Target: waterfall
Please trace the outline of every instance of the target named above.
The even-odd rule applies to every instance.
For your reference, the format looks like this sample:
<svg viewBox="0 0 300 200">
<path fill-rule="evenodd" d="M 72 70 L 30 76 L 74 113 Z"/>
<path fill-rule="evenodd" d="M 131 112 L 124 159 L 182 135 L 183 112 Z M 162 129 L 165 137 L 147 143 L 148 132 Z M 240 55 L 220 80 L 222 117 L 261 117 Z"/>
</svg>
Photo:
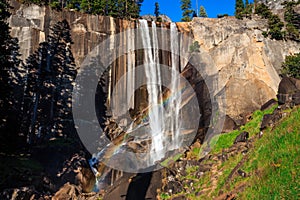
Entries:
<svg viewBox="0 0 300 200">
<path fill-rule="evenodd" d="M 193 130 L 190 124 L 194 125 L 193 121 L 198 119 L 192 119 L 185 123 L 182 122 L 182 109 L 185 104 L 194 97 L 192 89 L 188 90 L 188 85 L 180 79 L 179 34 L 175 23 L 171 23 L 169 31 L 166 27 L 162 30 L 157 28 L 155 22 L 151 22 L 151 28 L 146 20 L 139 20 L 139 24 L 138 33 L 141 37 L 141 46 L 143 53 L 143 70 L 140 75 L 139 71 L 132 72 L 141 66 L 135 66 L 135 60 L 138 56 L 135 51 L 129 51 L 136 46 L 134 39 L 136 35 L 131 32 L 127 37 L 127 72 L 132 70 L 128 78 L 133 80 L 126 80 L 126 86 L 131 88 L 125 88 L 127 92 L 139 85 L 138 79 L 144 79 L 148 97 L 144 99 L 148 104 L 146 108 L 142 107 L 143 110 L 136 110 L 137 114 L 130 123 L 125 126 L 120 136 L 119 140 L 109 143 L 105 146 L 90 160 L 90 164 L 97 178 L 96 185 L 100 185 L 104 181 L 103 176 L 108 176 L 104 169 L 99 171 L 95 167 L 99 161 L 103 162 L 110 167 L 112 166 L 119 170 L 123 170 L 127 172 L 134 172 L 130 170 L 142 171 L 154 166 L 175 150 L 179 149 L 183 144 L 183 132 Z M 128 151 L 128 146 L 134 144 L 139 144 L 143 143 L 145 147 L 145 151 L 141 152 L 136 152 Z M 160 50 L 164 50 L 164 55 L 169 57 L 171 62 L 166 66 L 159 64 L 165 61 L 160 60 Z M 126 95 L 126 100 L 131 105 L 127 108 L 141 109 L 132 104 L 132 99 Z M 118 168 L 118 164 L 123 166 Z M 182 98 L 186 101 L 184 104 Z M 189 111 L 192 117 L 194 115 Z"/>
<path fill-rule="evenodd" d="M 171 82 L 168 86 L 171 91 L 170 99 L 167 104 L 163 105 L 162 92 L 162 78 L 160 70 L 159 54 L 157 34 L 157 30 L 155 22 L 152 22 L 152 29 L 150 31 L 146 20 L 140 20 L 142 39 L 145 57 L 144 58 L 146 80 L 147 80 L 148 99 L 149 105 L 149 123 L 151 139 L 152 143 L 150 153 L 150 163 L 154 163 L 159 160 L 165 157 L 167 151 L 176 149 L 181 146 L 181 138 L 180 134 L 181 130 L 180 109 L 181 101 L 181 93 L 177 91 L 180 86 L 180 80 L 178 71 L 179 67 L 179 48 L 178 31 L 175 23 L 171 23 L 170 39 L 171 53 Z"/>
<path fill-rule="evenodd" d="M 149 123 L 151 139 L 152 140 L 149 161 L 152 165 L 156 161 L 160 159 L 164 156 L 161 152 L 164 150 L 164 131 L 163 108 L 162 104 L 160 104 L 158 96 L 162 93 L 161 88 L 161 81 L 159 65 L 157 34 L 156 30 L 156 26 L 154 22 L 152 24 L 152 42 L 151 39 L 151 34 L 146 20 L 140 20 L 142 39 L 144 50 L 144 57 L 145 73 L 147 82 L 148 100 L 149 108 L 152 110 L 149 110 Z"/>
<path fill-rule="evenodd" d="M 180 147 L 181 143 L 180 135 L 181 127 L 180 112 L 181 100 L 181 93 L 176 93 L 177 90 L 180 86 L 180 79 L 178 75 L 179 65 L 179 44 L 178 31 L 176 25 L 176 23 L 172 23 L 170 24 L 171 54 L 172 73 L 171 78 L 171 91 L 173 94 L 169 104 L 168 103 L 169 107 L 170 112 L 169 112 L 171 119 L 170 121 L 172 137 L 172 144 L 174 149 L 176 149 Z"/>
</svg>

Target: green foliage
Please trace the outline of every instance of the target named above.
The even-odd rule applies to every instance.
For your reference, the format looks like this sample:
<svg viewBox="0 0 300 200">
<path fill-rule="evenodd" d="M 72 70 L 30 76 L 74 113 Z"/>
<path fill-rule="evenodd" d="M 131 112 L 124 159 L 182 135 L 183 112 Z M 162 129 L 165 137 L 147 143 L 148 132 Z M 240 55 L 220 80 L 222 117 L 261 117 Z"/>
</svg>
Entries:
<svg viewBox="0 0 300 200">
<path fill-rule="evenodd" d="M 268 19 L 272 14 L 271 10 L 264 4 L 257 4 L 255 10 L 255 14 L 257 14 L 261 16 L 266 19 Z"/>
<path fill-rule="evenodd" d="M 295 40 L 296 41 L 300 41 L 300 24 L 299 20 L 300 18 L 300 14 L 294 11 L 295 6 L 299 4 L 299 0 L 297 3 L 293 1 L 289 1 L 291 2 L 285 2 L 283 3 L 284 7 L 284 19 L 286 22 L 286 29 L 287 33 L 286 37 L 289 39 Z"/>
<path fill-rule="evenodd" d="M 300 79 L 300 53 L 295 53 L 297 54 L 293 55 L 286 56 L 284 63 L 282 65 L 282 73 L 288 75 L 288 76 Z"/>
<path fill-rule="evenodd" d="M 260 124 L 265 114 L 269 114 L 273 113 L 273 112 L 277 106 L 278 105 L 276 105 L 271 108 L 267 110 L 263 111 L 257 110 L 259 111 L 255 111 L 252 115 L 252 120 L 240 128 L 240 130 L 236 130 L 229 133 L 219 135 L 212 138 L 211 143 L 210 141 L 211 144 L 216 143 L 212 151 L 212 153 L 219 153 L 225 148 L 229 148 L 233 143 L 235 139 L 239 134 L 240 132 L 244 131 L 249 132 L 250 136 L 250 137 L 260 132 Z"/>
<path fill-rule="evenodd" d="M 161 199 L 169 199 L 171 197 L 169 195 L 165 193 L 161 193 L 160 196 Z"/>
<path fill-rule="evenodd" d="M 249 3 L 248 0 L 246 0 L 244 12 L 243 12 L 245 17 L 250 18 L 251 18 L 251 16 L 253 8 L 254 5 Z"/>
<path fill-rule="evenodd" d="M 191 21 L 191 16 L 193 12 L 194 11 L 190 8 L 192 7 L 191 0 L 181 0 L 181 6 L 182 14 L 182 18 L 181 20 L 185 22 L 187 22 Z"/>
<path fill-rule="evenodd" d="M 300 181 L 300 159 L 299 154 L 300 142 L 299 144 L 300 137 L 299 133 L 300 129 L 300 107 L 288 111 L 284 111 L 288 117 L 283 118 L 273 129 L 269 128 L 265 130 L 262 138 L 258 139 L 255 133 L 259 132 L 260 122 L 263 115 L 273 113 L 276 106 L 265 111 L 257 111 L 252 115 L 253 119 L 240 129 L 249 130 L 251 139 L 250 147 L 245 155 L 241 153 L 231 155 L 223 163 L 212 159 L 203 160 L 201 164 L 206 165 L 212 165 L 211 171 L 204 172 L 199 179 L 196 175 L 199 171 L 197 165 L 188 166 L 186 169 L 186 175 L 178 177 L 182 184 L 182 192 L 177 194 L 170 195 L 166 194 L 160 196 L 164 199 L 174 199 L 180 194 L 185 193 L 187 199 L 213 199 L 217 197 L 221 194 L 236 194 L 235 199 L 297 199 L 300 193 L 299 187 Z M 210 146 L 213 148 L 209 157 L 219 156 L 221 152 L 214 149 L 218 146 Z M 234 139 L 233 134 L 226 139 L 227 148 L 231 146 Z M 241 170 L 245 172 L 247 176 L 243 177 L 238 175 L 237 170 Z M 193 182 L 192 189 L 190 183 Z M 238 189 L 242 187 L 246 189 Z M 225 136 L 229 134 L 222 134 Z"/>
<path fill-rule="evenodd" d="M 228 14 L 219 14 L 218 13 L 217 18 L 221 18 L 229 16 Z"/>
<path fill-rule="evenodd" d="M 200 6 L 199 17 L 208 17 L 208 16 L 204 7 L 202 6 Z"/>
<path fill-rule="evenodd" d="M 61 3 L 57 0 L 53 0 L 55 1 L 50 2 L 49 6 L 53 9 L 57 9 L 57 10 L 61 9 Z"/>
<path fill-rule="evenodd" d="M 22 3 L 32 3 L 40 5 L 48 5 L 54 9 L 63 9 L 63 8 L 79 10 L 82 12 L 86 13 L 110 16 L 118 18 L 139 18 L 140 8 L 143 0 L 21 0 Z"/>
<path fill-rule="evenodd" d="M 66 20 L 61 21 L 56 24 L 51 28 L 51 33 L 47 41 L 40 44 L 39 49 L 26 60 L 26 67 L 28 72 L 27 77 L 27 85 L 24 96 L 25 96 L 23 112 L 27 114 L 23 116 L 22 122 L 23 124 L 23 131 L 28 137 L 29 143 L 33 144 L 41 142 L 49 138 L 49 134 L 54 132 L 59 136 L 68 136 L 61 133 L 66 133 L 65 127 L 70 127 L 72 117 L 71 114 L 71 95 L 76 74 L 77 69 L 75 65 L 71 50 L 71 45 L 72 43 L 69 24 Z"/>
<path fill-rule="evenodd" d="M 243 0 L 236 0 L 235 7 L 235 17 L 238 19 L 242 19 L 244 17 L 251 18 L 252 11 L 253 7 L 253 4 L 250 4 L 248 0 L 245 1 L 245 4 Z"/>
<path fill-rule="evenodd" d="M 158 18 L 160 14 L 159 7 L 159 3 L 157 2 L 155 2 L 155 6 L 154 13 L 156 17 L 157 18 Z"/>
<path fill-rule="evenodd" d="M 86 13 L 90 13 L 91 11 L 91 2 L 88 0 L 82 0 L 80 6 L 81 10 Z"/>
<path fill-rule="evenodd" d="M 262 34 L 266 39 L 268 36 L 268 32 L 267 31 L 263 31 Z"/>
<path fill-rule="evenodd" d="M 271 37 L 271 39 L 281 40 L 283 39 L 285 35 L 284 31 L 282 31 L 282 29 L 284 26 L 284 24 L 277 15 L 273 14 L 269 8 L 264 4 L 259 4 L 256 6 L 255 13 L 268 20 L 268 25 L 269 31 L 264 33 L 265 38 L 266 36 L 266 35 Z"/>
<path fill-rule="evenodd" d="M 190 49 L 190 53 L 196 52 L 200 52 L 200 45 L 198 41 L 196 41 L 191 45 L 189 51 Z"/>
<path fill-rule="evenodd" d="M 238 19 L 242 19 L 243 15 L 243 13 L 245 6 L 243 0 L 236 0 L 235 7 L 235 17 Z"/>
<path fill-rule="evenodd" d="M 280 40 L 283 39 L 284 35 L 282 31 L 282 29 L 284 26 L 284 24 L 277 15 L 272 14 L 268 19 L 269 31 L 269 35 L 271 36 L 271 40 L 272 39 Z"/>
<path fill-rule="evenodd" d="M 19 120 L 18 118 L 20 114 L 20 102 L 14 97 L 21 95 L 22 91 L 18 84 L 21 78 L 19 66 L 20 62 L 19 56 L 19 49 L 18 42 L 17 38 L 12 38 L 10 35 L 10 29 L 7 21 L 10 15 L 9 10 L 9 4 L 5 0 L 0 2 L 0 133 L 0 140 L 6 140 L 9 138 L 16 141 L 16 137 L 18 129 L 18 125 L 15 124 L 14 120 Z"/>
<path fill-rule="evenodd" d="M 239 194 L 239 199 L 297 199 L 300 193 L 299 187 L 300 181 L 300 159 L 299 155 L 300 143 L 300 137 L 299 133 L 300 129 L 300 109 L 298 108 L 293 111 L 289 117 L 285 119 L 272 131 L 269 130 L 255 145 L 252 152 L 250 153 L 248 162 L 244 164 L 245 171 L 257 175 L 249 177 L 248 184 L 245 191 Z"/>
</svg>

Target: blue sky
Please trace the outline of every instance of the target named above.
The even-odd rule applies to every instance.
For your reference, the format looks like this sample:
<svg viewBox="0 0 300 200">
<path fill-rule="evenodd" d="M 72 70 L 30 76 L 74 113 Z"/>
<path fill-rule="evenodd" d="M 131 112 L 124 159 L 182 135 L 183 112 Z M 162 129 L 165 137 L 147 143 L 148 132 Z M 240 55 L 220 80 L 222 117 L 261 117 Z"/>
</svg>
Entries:
<svg viewBox="0 0 300 200">
<path fill-rule="evenodd" d="M 155 2 L 158 2 L 160 6 L 160 12 L 169 16 L 172 20 L 173 21 L 180 21 L 182 14 L 182 12 L 180 8 L 180 0 L 144 0 L 141 10 L 141 15 L 149 14 L 153 15 L 154 11 L 154 6 Z M 230 15 L 234 15 L 235 0 L 198 0 L 198 1 L 199 8 L 201 4 L 202 5 L 204 6 L 209 17 L 213 18 L 217 17 L 218 14 L 224 14 L 226 13 Z M 196 0 L 191 0 L 193 8 L 196 9 Z M 253 1 L 248 1 L 251 2 Z"/>
</svg>

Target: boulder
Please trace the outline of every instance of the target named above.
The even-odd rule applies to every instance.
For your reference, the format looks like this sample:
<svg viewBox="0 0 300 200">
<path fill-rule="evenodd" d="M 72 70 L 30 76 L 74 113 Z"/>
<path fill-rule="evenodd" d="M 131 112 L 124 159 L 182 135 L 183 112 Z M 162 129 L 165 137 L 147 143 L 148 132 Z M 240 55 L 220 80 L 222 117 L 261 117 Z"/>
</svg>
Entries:
<svg viewBox="0 0 300 200">
<path fill-rule="evenodd" d="M 241 142 L 247 142 L 247 141 L 249 137 L 249 133 L 244 131 L 245 132 L 240 133 L 236 138 L 234 142 L 234 144 Z"/>
<path fill-rule="evenodd" d="M 271 127 L 282 118 L 282 114 L 278 108 L 277 110 L 275 110 L 272 114 L 268 114 L 264 115 L 262 121 L 261 125 L 260 130 L 264 130 L 266 128 L 271 126 Z"/>
<path fill-rule="evenodd" d="M 237 128 L 237 124 L 236 123 L 230 116 L 226 115 L 225 118 L 223 127 L 222 132 L 223 133 L 227 133 L 232 131 L 236 129 Z"/>
<path fill-rule="evenodd" d="M 270 99 L 270 100 L 266 102 L 266 103 L 262 105 L 260 110 L 263 111 L 269 109 L 278 103 L 275 99 Z"/>
<path fill-rule="evenodd" d="M 283 77 L 279 84 L 278 93 L 279 94 L 292 94 L 299 90 L 300 90 L 300 80 L 294 78 L 288 77 Z"/>
<path fill-rule="evenodd" d="M 300 80 L 294 78 L 288 77 L 283 77 L 279 85 L 278 92 L 277 96 L 279 104 L 293 103 L 294 104 L 298 105 L 300 100 L 299 101 L 300 85 Z"/>
<path fill-rule="evenodd" d="M 53 200 L 76 200 L 79 198 L 77 198 L 80 194 L 80 189 L 76 186 L 69 183 L 67 183 L 57 191 L 52 199 Z"/>
<path fill-rule="evenodd" d="M 298 91 L 298 92 L 292 95 L 292 103 L 295 105 L 300 105 L 300 91 Z"/>
</svg>

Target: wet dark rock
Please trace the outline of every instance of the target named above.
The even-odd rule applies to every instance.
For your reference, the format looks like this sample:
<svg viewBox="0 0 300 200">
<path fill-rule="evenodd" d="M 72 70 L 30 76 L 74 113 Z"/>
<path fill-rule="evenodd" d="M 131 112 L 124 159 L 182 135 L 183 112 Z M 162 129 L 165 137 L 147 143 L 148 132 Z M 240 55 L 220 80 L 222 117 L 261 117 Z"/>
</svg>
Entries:
<svg viewBox="0 0 300 200">
<path fill-rule="evenodd" d="M 280 109 L 276 109 L 272 114 L 268 114 L 264 115 L 262 121 L 261 125 L 260 130 L 263 130 L 268 127 L 273 127 L 275 123 L 279 121 L 282 117 L 282 113 L 281 113 Z"/>
<path fill-rule="evenodd" d="M 201 164 L 203 165 L 199 165 L 199 169 L 196 171 L 202 172 L 206 172 L 211 170 L 212 165 L 208 164 Z"/>
<path fill-rule="evenodd" d="M 2 200 L 9 199 L 14 199 L 19 200 L 17 199 L 23 200 L 23 199 L 27 200 L 28 199 L 32 199 L 36 197 L 39 197 L 40 195 L 35 189 L 34 187 L 22 187 L 20 188 L 6 189 L 1 192 L 0 193 L 0 199 L 4 199 Z"/>
<path fill-rule="evenodd" d="M 236 172 L 241 176 L 243 177 L 247 177 L 247 173 L 244 171 L 240 169 Z"/>
<path fill-rule="evenodd" d="M 269 109 L 278 103 L 275 99 L 270 99 L 270 100 L 266 102 L 266 103 L 262 105 L 260 110 L 263 111 Z"/>
<path fill-rule="evenodd" d="M 174 194 L 179 193 L 182 191 L 182 186 L 180 182 L 176 181 L 170 181 L 168 184 L 168 191 L 166 191 L 170 194 Z"/>
<path fill-rule="evenodd" d="M 230 132 L 234 130 L 238 127 L 236 123 L 230 116 L 226 115 L 225 118 L 224 124 L 223 126 L 222 133 L 225 133 Z"/>
<path fill-rule="evenodd" d="M 81 192 L 79 187 L 75 185 L 69 184 L 71 183 L 67 183 L 57 191 L 52 199 L 53 200 L 75 200 L 79 199 L 77 198 L 80 194 Z"/>
<path fill-rule="evenodd" d="M 300 101 L 298 97 L 299 97 L 300 87 L 300 80 L 294 78 L 288 77 L 283 77 L 279 85 L 278 92 L 277 96 L 279 104 L 293 103 L 293 97 L 294 95 L 294 100 L 297 104 Z"/>
<path fill-rule="evenodd" d="M 295 105 L 300 105 L 300 91 L 298 91 L 298 92 L 292 95 L 292 103 Z"/>
<path fill-rule="evenodd" d="M 162 187 L 162 180 L 161 171 L 154 171 L 156 172 L 141 173 L 136 175 L 132 174 L 124 173 L 124 175 L 117 180 L 115 181 L 113 185 L 107 188 L 103 199 L 106 200 L 116 199 L 117 200 L 122 199 L 126 200 L 145 199 L 156 199 L 157 193 L 157 189 Z"/>
<path fill-rule="evenodd" d="M 289 77 L 283 77 L 283 79 L 281 81 L 279 85 L 278 92 L 279 93 L 286 94 L 290 94 L 295 92 L 299 90 L 300 90 L 300 80 L 295 78 Z"/>
<path fill-rule="evenodd" d="M 249 137 L 249 133 L 247 132 L 243 132 L 239 134 L 236 138 L 234 142 L 234 144 L 241 142 L 247 142 L 247 141 Z"/>
<path fill-rule="evenodd" d="M 86 159 L 86 152 L 80 151 L 81 147 L 77 142 L 73 141 L 58 140 L 56 141 L 51 141 L 47 144 L 35 147 L 32 151 L 33 158 L 40 162 L 42 166 L 44 166 L 45 173 L 47 174 L 49 179 L 52 181 L 55 186 L 55 190 L 57 190 L 66 183 L 69 182 L 72 184 L 76 184 L 76 176 L 79 168 L 88 166 Z"/>
<path fill-rule="evenodd" d="M 273 114 L 267 114 L 263 116 L 263 118 L 260 129 L 262 130 L 266 128 L 270 125 L 270 123 L 272 120 L 274 116 Z"/>
<path fill-rule="evenodd" d="M 172 198 L 172 200 L 185 200 L 186 199 L 185 195 L 182 195 Z"/>
</svg>

